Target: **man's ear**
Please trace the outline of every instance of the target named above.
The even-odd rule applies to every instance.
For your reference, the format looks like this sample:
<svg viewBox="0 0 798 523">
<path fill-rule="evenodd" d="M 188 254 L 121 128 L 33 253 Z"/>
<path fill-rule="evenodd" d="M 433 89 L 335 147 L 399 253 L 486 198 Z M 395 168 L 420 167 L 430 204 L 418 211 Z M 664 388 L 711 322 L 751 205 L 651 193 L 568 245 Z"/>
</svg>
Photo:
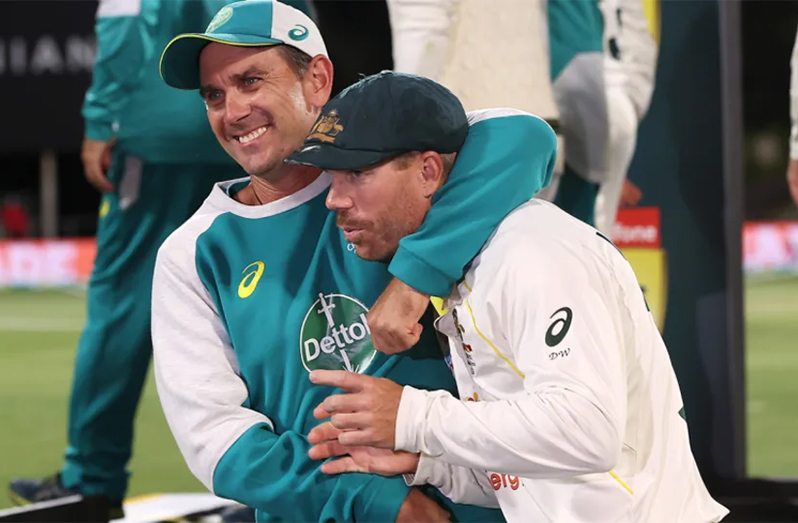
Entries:
<svg viewBox="0 0 798 523">
<path fill-rule="evenodd" d="M 431 151 L 421 152 L 421 175 L 423 179 L 423 189 L 425 197 L 431 197 L 443 184 L 445 180 L 444 169 L 442 158 L 437 152 Z"/>
<path fill-rule="evenodd" d="M 309 64 L 307 71 L 302 79 L 305 97 L 308 104 L 319 110 L 329 101 L 333 86 L 333 65 L 331 61 L 323 55 L 316 55 Z"/>
</svg>

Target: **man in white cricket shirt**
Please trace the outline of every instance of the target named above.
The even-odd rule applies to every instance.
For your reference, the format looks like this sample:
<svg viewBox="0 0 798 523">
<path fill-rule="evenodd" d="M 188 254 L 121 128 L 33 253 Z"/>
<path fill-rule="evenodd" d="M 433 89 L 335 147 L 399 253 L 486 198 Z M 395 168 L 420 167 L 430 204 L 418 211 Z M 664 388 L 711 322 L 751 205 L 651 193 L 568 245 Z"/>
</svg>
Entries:
<svg viewBox="0 0 798 523">
<path fill-rule="evenodd" d="M 692 455 L 679 387 L 665 346 L 646 305 L 633 270 L 613 244 L 599 232 L 545 201 L 533 200 L 522 205 L 505 218 L 445 301 L 436 328 L 446 336 L 460 395 L 402 387 L 388 380 L 340 371 L 313 371 L 309 377 L 314 384 L 338 387 L 346 393 L 329 395 L 313 412 L 318 419 L 332 418 L 309 433 L 312 459 L 339 457 L 322 465 L 323 473 L 363 472 L 391 475 L 403 473 L 412 485 L 431 484 L 457 502 L 500 507 L 508 521 L 692 523 L 718 522 L 729 512 L 708 494 Z M 344 146 L 309 140 L 289 160 L 329 170 L 333 178 L 326 205 L 337 212 L 337 222 L 363 259 L 389 260 L 403 234 L 410 234 L 423 220 L 453 158 L 435 151 L 396 150 L 396 158 L 373 165 L 356 164 L 362 145 L 352 138 Z M 423 119 L 397 125 L 392 116 L 404 112 L 398 108 L 350 120 L 349 136 L 374 136 L 378 129 L 395 129 L 397 134 L 413 136 L 413 125 L 425 126 Z M 381 105 L 373 100 L 393 90 L 364 79 L 356 90 L 360 100 L 332 100 L 339 112 Z M 418 95 L 383 101 L 394 105 L 409 104 L 436 83 L 427 79 L 417 82 Z M 380 202 L 402 197 L 404 212 L 386 213 Z M 557 147 L 553 131 L 545 147 Z"/>
</svg>

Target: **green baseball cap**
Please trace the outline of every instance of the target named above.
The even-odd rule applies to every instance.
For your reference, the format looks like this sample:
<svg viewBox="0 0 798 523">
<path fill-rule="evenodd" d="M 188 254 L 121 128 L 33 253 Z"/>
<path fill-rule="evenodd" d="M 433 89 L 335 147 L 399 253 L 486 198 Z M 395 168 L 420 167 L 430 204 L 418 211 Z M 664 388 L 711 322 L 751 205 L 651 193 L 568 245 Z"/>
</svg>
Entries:
<svg viewBox="0 0 798 523">
<path fill-rule="evenodd" d="M 303 12 L 290 6 L 274 0 L 244 0 L 227 5 L 217 12 L 204 33 L 191 33 L 178 35 L 167 44 L 160 58 L 160 73 L 163 80 L 170 86 L 184 90 L 198 89 L 200 85 L 199 62 L 200 53 L 208 43 L 213 42 L 235 46 L 248 47 L 268 46 L 282 44 L 293 46 L 313 57 L 320 54 L 328 57 L 325 44 L 319 30 L 313 21 Z"/>
<path fill-rule="evenodd" d="M 302 146 L 288 158 L 286 162 L 317 167 L 327 170 L 358 170 L 412 151 L 433 151 L 443 154 L 458 152 L 464 143 L 469 127 L 466 112 L 458 98 L 444 86 L 428 78 L 399 72 L 384 71 L 363 79 L 344 90 L 328 102 Z"/>
</svg>

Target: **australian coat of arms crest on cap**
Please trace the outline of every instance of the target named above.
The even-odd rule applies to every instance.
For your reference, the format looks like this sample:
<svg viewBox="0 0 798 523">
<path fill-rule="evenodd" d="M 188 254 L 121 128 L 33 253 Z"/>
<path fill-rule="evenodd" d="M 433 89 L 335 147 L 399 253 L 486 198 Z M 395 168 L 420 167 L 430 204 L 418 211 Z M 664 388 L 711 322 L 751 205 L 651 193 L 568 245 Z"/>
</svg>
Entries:
<svg viewBox="0 0 798 523">
<path fill-rule="evenodd" d="M 314 139 L 329 143 L 333 143 L 340 132 L 344 129 L 343 125 L 339 124 L 339 119 L 337 115 L 337 110 L 334 109 L 327 114 L 323 116 L 316 122 L 307 138 L 310 139 Z"/>
</svg>

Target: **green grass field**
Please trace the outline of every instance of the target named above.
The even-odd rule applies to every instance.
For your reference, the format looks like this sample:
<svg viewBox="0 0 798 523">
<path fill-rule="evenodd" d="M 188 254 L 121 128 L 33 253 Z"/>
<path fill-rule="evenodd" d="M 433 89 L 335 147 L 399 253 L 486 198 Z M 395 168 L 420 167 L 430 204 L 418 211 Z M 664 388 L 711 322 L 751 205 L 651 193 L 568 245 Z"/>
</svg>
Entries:
<svg viewBox="0 0 798 523">
<path fill-rule="evenodd" d="M 3 491 L 12 477 L 48 475 L 59 468 L 66 439 L 66 413 L 74 353 L 84 317 L 84 298 L 82 292 L 42 291 L 0 291 L 0 507 L 10 506 L 10 502 Z M 753 475 L 798 477 L 798 448 L 794 445 L 798 428 L 798 278 L 768 277 L 748 281 L 746 285 L 746 322 L 749 443 L 749 471 Z M 138 414 L 134 457 L 131 463 L 131 496 L 152 492 L 202 491 L 202 487 L 187 470 L 166 424 L 150 376 Z"/>
<path fill-rule="evenodd" d="M 53 291 L 0 291 L 0 508 L 11 506 L 5 487 L 12 478 L 22 476 L 37 477 L 55 472 L 60 466 L 66 442 L 66 425 L 68 400 L 75 350 L 83 322 L 85 301 L 82 292 L 68 293 Z M 204 487 L 190 474 L 174 441 L 163 416 L 151 374 L 138 411 L 134 455 L 129 467 L 132 472 L 129 496 L 154 492 L 181 492 L 204 491 Z"/>
<path fill-rule="evenodd" d="M 745 286 L 746 326 L 747 421 L 748 433 L 748 466 L 750 476 L 798 477 L 798 448 L 795 444 L 798 437 L 798 276 L 763 276 L 748 279 Z"/>
</svg>

